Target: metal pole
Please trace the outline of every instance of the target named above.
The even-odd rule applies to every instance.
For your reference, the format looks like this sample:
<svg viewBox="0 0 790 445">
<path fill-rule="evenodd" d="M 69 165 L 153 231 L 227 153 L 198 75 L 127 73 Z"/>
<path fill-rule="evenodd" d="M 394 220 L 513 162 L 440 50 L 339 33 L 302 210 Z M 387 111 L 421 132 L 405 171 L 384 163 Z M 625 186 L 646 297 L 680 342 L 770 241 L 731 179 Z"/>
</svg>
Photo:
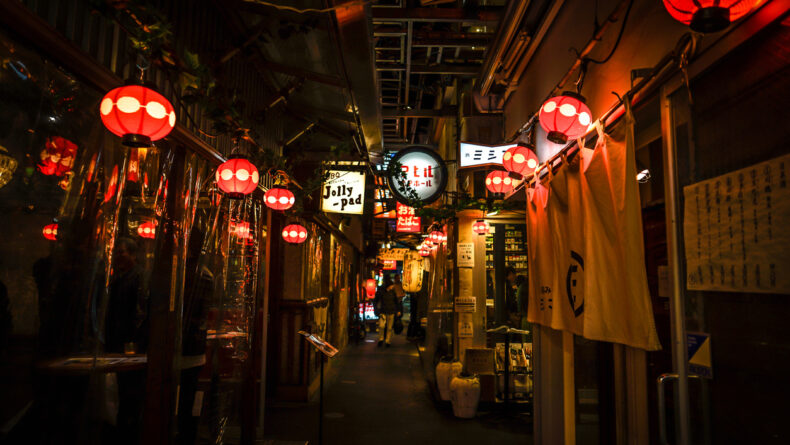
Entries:
<svg viewBox="0 0 790 445">
<path fill-rule="evenodd" d="M 662 134 L 664 153 L 664 179 L 668 258 L 672 290 L 670 301 L 670 308 L 672 329 L 672 349 L 674 370 L 677 375 L 677 416 L 676 420 L 678 427 L 676 441 L 677 445 L 690 445 L 690 429 L 687 354 L 683 285 L 681 281 L 680 249 L 678 207 L 678 191 L 677 158 L 675 138 L 675 125 L 672 100 L 669 96 L 674 89 L 664 86 L 661 92 L 661 114 Z"/>
</svg>

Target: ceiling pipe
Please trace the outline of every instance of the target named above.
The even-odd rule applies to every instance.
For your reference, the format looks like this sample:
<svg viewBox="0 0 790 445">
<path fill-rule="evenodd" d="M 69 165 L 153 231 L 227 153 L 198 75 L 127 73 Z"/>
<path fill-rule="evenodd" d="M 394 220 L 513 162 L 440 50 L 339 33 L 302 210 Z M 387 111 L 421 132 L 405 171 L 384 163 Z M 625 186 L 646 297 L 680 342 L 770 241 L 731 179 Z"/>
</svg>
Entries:
<svg viewBox="0 0 790 445">
<path fill-rule="evenodd" d="M 507 6 L 504 14 L 497 31 L 494 43 L 491 47 L 486 56 L 477 84 L 477 90 L 480 95 L 487 95 L 494 81 L 495 74 L 502 64 L 502 59 L 511 42 L 516 34 L 520 24 L 528 7 L 531 2 L 530 0 L 510 0 Z"/>
</svg>

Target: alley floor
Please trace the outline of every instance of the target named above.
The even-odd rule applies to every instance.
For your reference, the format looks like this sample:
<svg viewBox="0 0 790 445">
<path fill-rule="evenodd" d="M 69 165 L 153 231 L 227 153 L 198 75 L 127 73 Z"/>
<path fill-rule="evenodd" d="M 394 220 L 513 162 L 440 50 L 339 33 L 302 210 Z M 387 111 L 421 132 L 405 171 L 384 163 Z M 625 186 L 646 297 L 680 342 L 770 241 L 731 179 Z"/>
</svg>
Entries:
<svg viewBox="0 0 790 445">
<path fill-rule="evenodd" d="M 532 445 L 531 418 L 523 414 L 507 414 L 500 412 L 479 413 L 476 419 L 458 419 L 453 416 L 449 402 L 435 402 L 430 393 L 416 346 L 406 340 L 403 335 L 394 336 L 392 348 L 377 348 L 374 334 L 369 334 L 367 340 L 358 345 L 350 344 L 336 359 L 332 371 L 328 372 L 324 412 L 324 444 L 329 445 L 386 445 L 421 444 L 438 445 L 488 444 L 506 445 L 513 444 Z M 308 404 L 274 405 L 267 409 L 264 434 L 267 444 L 303 444 L 308 441 L 312 445 L 318 443 L 318 400 Z"/>
</svg>

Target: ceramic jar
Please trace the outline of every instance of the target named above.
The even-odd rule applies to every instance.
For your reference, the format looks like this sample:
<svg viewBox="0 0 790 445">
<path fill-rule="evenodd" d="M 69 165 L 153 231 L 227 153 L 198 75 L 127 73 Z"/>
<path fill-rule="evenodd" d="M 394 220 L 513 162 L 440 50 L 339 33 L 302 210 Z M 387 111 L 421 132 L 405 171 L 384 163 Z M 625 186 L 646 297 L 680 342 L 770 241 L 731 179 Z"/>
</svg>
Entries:
<svg viewBox="0 0 790 445">
<path fill-rule="evenodd" d="M 475 418 L 478 403 L 480 398 L 481 388 L 479 380 L 476 376 L 458 376 L 451 381 L 450 388 L 453 412 L 456 417 L 463 418 Z"/>
<path fill-rule="evenodd" d="M 443 401 L 450 401 L 450 384 L 453 378 L 461 374 L 463 365 L 458 361 L 452 361 L 452 359 L 443 359 L 437 364 L 435 372 L 436 381 L 440 397 Z"/>
</svg>

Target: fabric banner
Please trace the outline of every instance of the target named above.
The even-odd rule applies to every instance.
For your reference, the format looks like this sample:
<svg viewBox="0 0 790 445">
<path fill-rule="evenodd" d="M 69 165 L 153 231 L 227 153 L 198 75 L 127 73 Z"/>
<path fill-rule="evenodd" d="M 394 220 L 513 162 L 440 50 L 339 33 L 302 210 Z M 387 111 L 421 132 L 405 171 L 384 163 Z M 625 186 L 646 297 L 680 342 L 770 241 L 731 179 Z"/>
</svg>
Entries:
<svg viewBox="0 0 790 445">
<path fill-rule="evenodd" d="M 556 174 L 550 174 L 530 192 L 527 207 L 530 298 L 528 320 L 555 329 L 566 330 L 592 340 L 613 342 L 648 350 L 660 350 L 647 283 L 642 235 L 641 214 L 636 173 L 631 114 L 628 109 L 625 124 L 627 128 L 626 142 L 615 141 L 599 129 L 599 136 L 595 150 L 584 149 L 570 161 L 566 161 Z"/>
<path fill-rule="evenodd" d="M 790 294 L 790 233 L 790 187 L 786 178 L 790 175 L 790 154 L 688 186 L 684 188 L 684 229 L 687 288 L 694 290 L 775 293 Z"/>
</svg>

